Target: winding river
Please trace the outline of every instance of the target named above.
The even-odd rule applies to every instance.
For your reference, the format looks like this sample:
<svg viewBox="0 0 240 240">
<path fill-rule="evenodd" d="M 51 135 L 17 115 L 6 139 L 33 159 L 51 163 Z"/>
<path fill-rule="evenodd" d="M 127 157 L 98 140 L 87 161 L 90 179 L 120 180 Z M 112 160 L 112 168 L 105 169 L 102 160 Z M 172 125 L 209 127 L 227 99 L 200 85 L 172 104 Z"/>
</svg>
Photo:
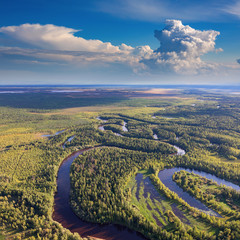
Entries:
<svg viewBox="0 0 240 240">
<path fill-rule="evenodd" d="M 41 136 L 43 137 L 52 137 L 60 134 L 64 132 L 66 130 L 63 130 L 59 131 L 53 134 L 47 134 Z"/>
<path fill-rule="evenodd" d="M 96 119 L 102 121 L 103 122 L 107 122 L 107 120 L 103 119 L 102 118 L 98 116 L 97 118 L 96 116 Z"/>
<path fill-rule="evenodd" d="M 75 152 L 66 158 L 62 163 L 59 169 L 57 180 L 57 192 L 54 198 L 54 207 L 53 220 L 54 220 L 62 224 L 62 226 L 68 229 L 72 232 L 76 232 L 80 234 L 81 237 L 85 237 L 90 236 L 94 238 L 112 240 L 129 239 L 136 240 L 145 239 L 143 236 L 122 226 L 112 224 L 104 225 L 86 222 L 77 217 L 71 208 L 69 201 L 70 189 L 70 171 L 71 165 L 75 158 L 87 151 L 94 149 L 92 148 L 88 148 Z M 173 181 L 172 177 L 174 173 L 183 170 L 194 173 L 212 180 L 217 182 L 219 184 L 223 184 L 227 186 L 231 187 L 240 192 L 240 187 L 232 183 L 202 171 L 193 170 L 186 168 L 176 167 L 169 169 L 165 169 L 159 172 L 158 177 L 163 183 L 167 187 L 172 191 L 176 193 L 184 200 L 190 205 L 197 208 L 202 211 L 214 216 L 221 217 L 219 214 L 205 206 L 205 205 L 190 195 L 181 188 Z M 176 146 L 173 147 L 177 149 L 177 155 L 184 155 L 185 151 Z M 98 127 L 100 130 L 104 130 L 104 127 L 102 125 Z M 65 130 L 57 132 L 55 135 L 59 134 Z M 127 127 L 125 121 L 123 127 Z M 153 137 L 157 140 L 157 135 Z M 72 140 L 72 138 L 67 140 Z"/>
<path fill-rule="evenodd" d="M 70 137 L 69 137 L 66 142 L 65 141 L 62 145 L 63 149 L 65 149 L 67 143 L 69 142 L 69 143 L 74 139 L 75 135 Z"/>
<path fill-rule="evenodd" d="M 169 169 L 165 169 L 159 172 L 158 176 L 165 186 L 166 186 L 172 191 L 178 194 L 179 198 L 180 197 L 189 204 L 189 205 L 209 214 L 209 215 L 213 215 L 218 217 L 222 217 L 219 214 L 214 211 L 210 209 L 201 202 L 193 197 L 188 193 L 183 190 L 182 188 L 177 185 L 177 183 L 173 181 L 172 177 L 173 177 L 174 173 L 184 170 L 188 172 L 197 174 L 203 177 L 206 177 L 207 179 L 215 181 L 218 185 L 222 184 L 232 188 L 238 191 L 240 191 L 240 187 L 237 185 L 230 182 L 217 177 L 214 175 L 205 172 L 192 169 L 185 168 L 179 167 Z"/>
<path fill-rule="evenodd" d="M 126 126 L 127 124 L 127 122 L 123 121 L 122 130 L 124 132 L 128 132 L 128 130 Z M 105 123 L 108 121 L 99 117 L 96 118 L 96 119 L 101 121 Z M 105 130 L 103 125 L 101 125 L 97 128 L 100 130 L 104 131 Z M 115 135 L 123 137 L 124 136 L 118 133 L 113 132 Z"/>
<path fill-rule="evenodd" d="M 193 172 L 200 175 L 206 177 L 210 177 L 207 179 L 212 179 L 216 180 L 219 185 L 223 182 L 217 181 L 219 179 L 213 175 L 198 171 L 185 168 L 173 168 L 171 169 L 165 169 L 159 172 L 158 176 L 165 186 L 169 188 L 170 190 L 174 192 L 191 206 L 196 208 L 210 215 L 221 217 L 218 213 L 210 209 L 205 205 L 203 203 L 196 199 L 186 192 L 181 188 L 174 182 L 172 176 L 173 178 L 174 173 L 183 170 L 185 170 L 189 172 Z M 172 146 L 178 151 L 175 155 L 183 156 L 186 152 L 182 149 L 175 145 Z M 157 134 L 153 134 L 153 138 L 157 140 L 158 138 Z M 225 182 L 227 181 L 221 180 Z"/>
<path fill-rule="evenodd" d="M 69 201 L 70 189 L 70 171 L 71 165 L 75 158 L 84 152 L 85 152 L 90 150 L 94 148 L 88 148 L 75 152 L 66 158 L 62 163 L 59 169 L 57 180 L 57 192 L 54 198 L 54 205 L 53 220 L 54 220 L 62 224 L 62 226 L 68 229 L 72 232 L 76 232 L 80 234 L 81 237 L 85 237 L 90 236 L 94 238 L 112 240 L 128 239 L 139 240 L 145 239 L 141 234 L 134 232 L 125 227 L 118 225 L 111 224 L 105 225 L 96 224 L 83 221 L 78 217 L 76 216 L 71 208 Z"/>
<path fill-rule="evenodd" d="M 180 172 L 178 171 L 184 170 L 190 173 L 192 173 L 197 174 L 210 180 L 214 181 L 218 184 L 220 185 L 224 185 L 228 187 L 230 187 L 236 190 L 236 191 L 240 191 L 240 186 L 237 185 L 226 180 L 220 178 L 212 174 L 197 170 L 193 169 L 186 168 L 180 167 L 174 167 L 176 168 L 166 169 L 165 169 L 159 172 L 159 176 L 160 180 L 167 178 L 167 179 L 171 178 L 172 180 L 172 177 L 175 172 Z"/>
<path fill-rule="evenodd" d="M 171 145 L 177 150 L 177 153 L 174 155 L 178 155 L 181 156 L 185 155 L 186 151 L 185 153 L 185 150 L 184 150 L 179 147 L 175 145 Z M 153 136 L 154 139 L 157 140 L 158 140 L 158 138 L 157 134 L 154 133 Z"/>
</svg>

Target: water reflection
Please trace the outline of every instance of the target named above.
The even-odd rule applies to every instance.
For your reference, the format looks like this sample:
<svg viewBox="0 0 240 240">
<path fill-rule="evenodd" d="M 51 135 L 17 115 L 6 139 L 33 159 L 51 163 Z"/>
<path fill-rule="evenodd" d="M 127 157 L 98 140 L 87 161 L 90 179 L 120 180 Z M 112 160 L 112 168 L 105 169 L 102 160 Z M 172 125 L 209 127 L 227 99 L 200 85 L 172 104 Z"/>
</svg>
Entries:
<svg viewBox="0 0 240 240">
<path fill-rule="evenodd" d="M 184 191 L 181 187 L 178 186 L 176 182 L 174 182 L 172 178 L 175 172 L 182 171 L 180 170 L 185 170 L 189 172 L 193 172 L 202 176 L 206 175 L 210 175 L 215 178 L 218 178 L 213 175 L 198 171 L 185 168 L 181 168 L 179 167 L 177 168 L 165 169 L 159 172 L 158 176 L 162 183 L 172 191 L 176 193 L 181 198 L 185 201 L 191 206 L 196 208 L 210 215 L 214 216 L 221 217 L 218 213 L 210 209 L 205 205 L 201 202 L 193 197 L 188 193 Z"/>
</svg>

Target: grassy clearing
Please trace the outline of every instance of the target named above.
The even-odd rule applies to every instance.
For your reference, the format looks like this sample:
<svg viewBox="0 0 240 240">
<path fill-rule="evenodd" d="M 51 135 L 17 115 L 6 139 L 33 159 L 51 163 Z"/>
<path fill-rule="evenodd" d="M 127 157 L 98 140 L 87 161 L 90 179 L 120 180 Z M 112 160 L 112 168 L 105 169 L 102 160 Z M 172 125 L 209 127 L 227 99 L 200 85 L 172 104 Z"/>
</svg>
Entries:
<svg viewBox="0 0 240 240">
<path fill-rule="evenodd" d="M 165 213 L 169 210 L 175 212 L 175 215 L 178 211 L 178 216 L 183 223 L 187 226 L 189 225 L 193 227 L 197 227 L 201 231 L 205 231 L 211 234 L 217 233 L 215 229 L 211 226 L 207 225 L 203 220 L 198 217 L 194 217 L 184 208 L 180 205 L 176 205 L 174 201 L 168 199 L 160 193 L 158 192 L 159 197 L 156 198 L 156 190 L 152 184 L 151 190 L 153 191 L 149 191 L 149 186 L 149 182 L 146 183 L 148 184 L 147 189 L 148 191 L 146 196 L 144 180 L 148 178 L 151 173 L 149 170 L 140 170 L 137 174 L 142 174 L 143 178 L 140 182 L 135 179 L 135 176 L 130 179 L 126 187 L 131 189 L 131 205 L 135 208 L 151 222 L 166 229 L 171 231 L 173 225 L 169 222 Z M 154 194 L 154 198 L 151 197 L 151 194 Z M 139 192 L 137 195 L 137 190 L 139 187 Z"/>
<path fill-rule="evenodd" d="M 7 147 L 22 145 L 24 145 L 39 139 L 43 139 L 42 138 L 41 134 L 35 133 L 20 133 L 22 134 L 17 133 L 16 134 L 12 134 L 2 135 L 0 139 L 0 149 Z M 5 133 L 7 133 L 6 131 Z"/>
</svg>

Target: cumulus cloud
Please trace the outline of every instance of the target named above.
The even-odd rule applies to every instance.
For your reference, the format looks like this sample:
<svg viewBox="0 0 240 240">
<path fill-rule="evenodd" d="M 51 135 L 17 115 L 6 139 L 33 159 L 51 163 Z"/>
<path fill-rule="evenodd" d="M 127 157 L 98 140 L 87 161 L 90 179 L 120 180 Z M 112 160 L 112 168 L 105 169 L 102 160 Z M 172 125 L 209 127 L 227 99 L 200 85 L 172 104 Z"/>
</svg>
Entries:
<svg viewBox="0 0 240 240">
<path fill-rule="evenodd" d="M 214 50 L 216 37 L 221 33 L 212 30 L 206 31 L 202 31 L 196 30 L 187 25 L 188 26 L 184 26 L 181 21 L 177 20 L 166 20 L 166 26 L 162 31 L 155 30 L 155 37 L 159 40 L 161 45 L 157 52 L 165 53 L 170 52 L 174 52 L 178 53 L 183 52 L 187 52 L 194 56 L 203 54 Z"/>
<path fill-rule="evenodd" d="M 160 41 L 160 47 L 154 51 L 148 45 L 134 47 L 124 44 L 117 46 L 112 45 L 110 42 L 103 42 L 99 40 L 88 40 L 74 35 L 78 30 L 49 24 L 45 25 L 35 24 L 25 24 L 18 26 L 9 26 L 0 28 L 0 32 L 13 39 L 29 44 L 31 47 L 25 49 L 18 47 L 7 47 L 5 46 L 0 48 L 0 56 L 17 56 L 18 59 L 22 57 L 24 61 L 40 62 L 44 62 L 64 63 L 79 66 L 84 66 L 87 64 L 96 64 L 108 66 L 112 64 L 121 64 L 132 68 L 134 72 L 165 72 L 181 74 L 197 74 L 212 71 L 218 66 L 215 64 L 210 64 L 201 60 L 201 56 L 211 51 L 222 51 L 222 49 L 215 49 L 215 41 L 220 32 L 211 30 L 207 31 L 202 31 L 194 29 L 189 26 L 183 25 L 181 21 L 175 20 L 167 20 L 165 28 L 161 31 L 155 30 L 155 37 Z"/>
<path fill-rule="evenodd" d="M 111 63 L 126 63 L 134 69 L 135 71 L 143 65 L 140 61 L 141 57 L 153 52 L 149 46 L 141 46 L 134 48 L 125 44 L 117 46 L 112 45 L 110 42 L 103 42 L 99 40 L 88 40 L 81 37 L 77 37 L 73 34 L 80 31 L 73 29 L 49 24 L 45 25 L 35 24 L 25 24 L 18 26 L 9 26 L 0 28 L 0 32 L 11 38 L 28 44 L 36 49 L 22 49 L 14 47 L 11 48 L 7 47 L 2 47 L 0 50 L 2 54 L 14 56 L 14 54 L 18 56 L 32 57 L 42 59 L 59 62 L 65 61 L 79 66 L 94 62 L 102 64 Z"/>
<path fill-rule="evenodd" d="M 206 62 L 202 61 L 200 57 L 205 54 L 212 51 L 221 51 L 221 49 L 217 50 L 215 48 L 215 42 L 216 38 L 220 33 L 216 31 L 211 30 L 207 31 L 202 31 L 194 29 L 187 25 L 183 25 L 181 21 L 177 20 L 166 20 L 166 26 L 162 31 L 155 30 L 155 37 L 160 41 L 160 46 L 148 60 L 143 59 L 142 61 L 151 68 L 163 70 L 163 69 L 172 70 L 178 73 L 193 73 L 195 74 L 201 71 L 207 71 L 214 68 L 215 66 Z"/>
<path fill-rule="evenodd" d="M 109 42 L 105 43 L 99 40 L 87 40 L 83 38 L 74 36 L 75 33 L 80 32 L 77 30 L 60 26 L 56 26 L 51 24 L 44 25 L 36 24 L 24 24 L 19 26 L 9 26 L 0 28 L 0 32 L 1 32 L 13 38 L 30 44 L 44 49 L 55 50 L 81 51 L 96 52 L 107 52 L 112 53 L 117 52 L 120 50 L 118 46 L 114 46 Z"/>
</svg>

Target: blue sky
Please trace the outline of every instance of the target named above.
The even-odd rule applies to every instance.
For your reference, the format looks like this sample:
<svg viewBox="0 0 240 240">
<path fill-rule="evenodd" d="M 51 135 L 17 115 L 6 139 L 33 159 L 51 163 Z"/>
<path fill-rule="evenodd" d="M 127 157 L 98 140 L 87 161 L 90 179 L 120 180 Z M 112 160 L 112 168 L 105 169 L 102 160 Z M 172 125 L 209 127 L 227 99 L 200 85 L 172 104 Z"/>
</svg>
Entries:
<svg viewBox="0 0 240 240">
<path fill-rule="evenodd" d="M 240 0 L 214 0 L 208 1 L 172 0 L 168 1 L 156 0 L 93 0 L 89 1 L 75 0 L 48 1 L 44 0 L 8 0 L 1 3 L 0 14 L 1 18 L 0 27 L 0 84 L 99 84 L 129 84 L 176 84 L 240 84 L 240 64 L 236 63 L 240 56 Z M 158 37 L 153 35 L 156 29 Z"/>
</svg>

